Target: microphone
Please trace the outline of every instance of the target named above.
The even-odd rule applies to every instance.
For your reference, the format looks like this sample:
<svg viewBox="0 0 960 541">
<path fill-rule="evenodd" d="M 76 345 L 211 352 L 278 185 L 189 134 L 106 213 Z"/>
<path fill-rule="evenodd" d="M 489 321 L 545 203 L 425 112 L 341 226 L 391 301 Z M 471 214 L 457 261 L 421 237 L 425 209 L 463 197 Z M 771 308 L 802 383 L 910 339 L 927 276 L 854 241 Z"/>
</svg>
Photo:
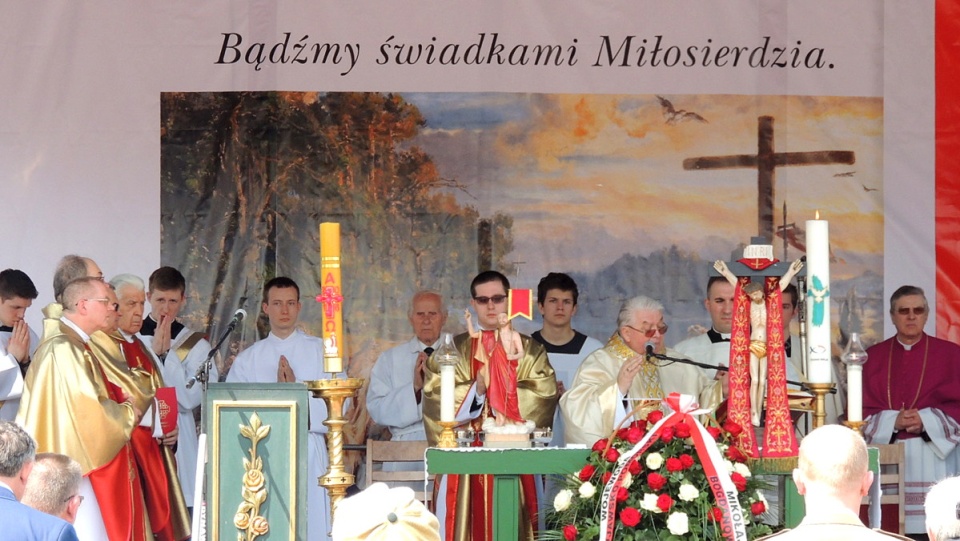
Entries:
<svg viewBox="0 0 960 541">
<path fill-rule="evenodd" d="M 231 320 L 217 342 L 211 349 L 206 359 L 198 368 L 196 374 L 187 381 L 186 388 L 191 388 L 199 380 L 206 381 L 210 365 L 210 361 L 230 334 L 232 333 L 242 320 L 246 317 L 247 313 L 242 307 L 235 311 Z"/>
<path fill-rule="evenodd" d="M 648 340 L 645 345 L 645 362 L 650 362 L 651 357 L 655 357 L 654 347 L 654 343 L 652 340 Z"/>
</svg>

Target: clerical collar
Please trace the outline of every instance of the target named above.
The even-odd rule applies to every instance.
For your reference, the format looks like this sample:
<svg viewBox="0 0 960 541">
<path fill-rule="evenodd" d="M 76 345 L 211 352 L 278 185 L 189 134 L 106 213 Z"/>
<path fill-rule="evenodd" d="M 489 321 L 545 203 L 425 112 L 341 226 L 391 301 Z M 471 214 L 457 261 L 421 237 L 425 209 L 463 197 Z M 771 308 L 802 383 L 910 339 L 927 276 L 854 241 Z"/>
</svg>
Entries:
<svg viewBox="0 0 960 541">
<path fill-rule="evenodd" d="M 12 334 L 13 328 L 10 326 L 4 325 L 0 325 L 0 332 L 11 332 Z"/>
<path fill-rule="evenodd" d="M 151 314 L 148 314 L 146 318 L 144 318 L 141 328 L 140 333 L 143 336 L 154 336 L 157 325 L 157 321 L 153 319 Z M 171 339 L 174 340 L 178 337 L 180 333 L 185 327 L 184 325 L 177 320 L 174 320 L 171 325 Z"/>
<path fill-rule="evenodd" d="M 70 320 L 65 316 L 61 316 L 60 321 L 62 322 L 75 331 L 80 336 L 84 343 L 86 343 L 90 340 L 90 336 L 78 327 L 75 323 Z"/>
<path fill-rule="evenodd" d="M 922 335 L 920 340 L 916 340 L 918 341 L 912 344 L 906 344 L 899 339 L 899 337 L 897 338 L 897 342 L 903 347 L 905 351 L 910 351 L 913 347 L 918 345 L 922 339 Z"/>
<path fill-rule="evenodd" d="M 133 335 L 131 335 L 122 330 L 118 330 L 119 334 L 122 336 L 125 341 L 129 343 L 133 343 L 134 341 Z"/>
<path fill-rule="evenodd" d="M 706 332 L 710 339 L 711 343 L 730 342 L 730 333 L 723 334 L 717 331 L 713 328 Z"/>
</svg>

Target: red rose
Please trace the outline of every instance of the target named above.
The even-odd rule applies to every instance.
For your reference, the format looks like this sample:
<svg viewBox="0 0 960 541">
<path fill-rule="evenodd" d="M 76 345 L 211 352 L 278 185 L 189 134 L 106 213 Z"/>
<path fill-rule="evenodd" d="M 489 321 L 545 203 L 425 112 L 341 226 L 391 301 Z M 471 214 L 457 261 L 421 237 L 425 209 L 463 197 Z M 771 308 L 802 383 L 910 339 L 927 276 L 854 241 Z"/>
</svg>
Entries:
<svg viewBox="0 0 960 541">
<path fill-rule="evenodd" d="M 645 432 L 647 427 L 647 422 L 645 419 L 641 419 L 633 422 L 630 426 L 633 427 L 637 428 L 643 432 Z"/>
<path fill-rule="evenodd" d="M 623 524 L 628 527 L 635 527 L 639 522 L 642 516 L 640 512 L 635 508 L 631 507 L 627 507 L 621 511 L 620 515 L 620 519 Z"/>
<path fill-rule="evenodd" d="M 564 538 L 568 541 L 573 541 L 577 538 L 578 532 L 576 526 L 571 524 L 572 525 L 567 525 L 563 527 L 563 534 Z"/>
<path fill-rule="evenodd" d="M 726 451 L 726 455 L 729 460 L 736 462 L 744 463 L 747 461 L 747 457 L 735 446 L 730 446 Z"/>
<path fill-rule="evenodd" d="M 673 472 L 682 471 L 684 468 L 682 463 L 680 459 L 672 457 L 666 460 L 666 467 L 669 472 Z"/>
<path fill-rule="evenodd" d="M 657 506 L 661 511 L 665 512 L 669 511 L 675 501 L 667 494 L 660 494 L 657 501 Z"/>
<path fill-rule="evenodd" d="M 627 432 L 626 440 L 631 444 L 635 444 L 639 442 L 643 437 L 644 431 L 636 427 L 631 427 Z"/>
<path fill-rule="evenodd" d="M 602 476 L 602 477 L 601 481 L 602 485 L 606 485 L 612 475 L 612 472 L 605 472 Z"/>
<path fill-rule="evenodd" d="M 660 421 L 663 417 L 663 412 L 659 410 L 654 410 L 647 415 L 646 420 L 648 424 L 655 424 Z"/>
<path fill-rule="evenodd" d="M 711 426 L 706 428 L 707 432 L 711 435 L 714 440 L 717 441 L 719 440 L 721 435 L 721 431 L 720 429 L 716 427 Z"/>
<path fill-rule="evenodd" d="M 628 465 L 628 470 L 630 474 L 635 476 L 642 472 L 642 467 L 638 460 L 634 459 Z"/>
<path fill-rule="evenodd" d="M 674 437 L 674 430 L 672 427 L 668 427 L 661 430 L 660 437 L 661 441 L 665 443 L 669 443 Z"/>
<path fill-rule="evenodd" d="M 666 484 L 667 480 L 665 477 L 655 472 L 652 472 L 647 477 L 647 482 L 651 489 L 655 491 L 659 491 Z"/>
<path fill-rule="evenodd" d="M 747 484 L 747 479 L 739 473 L 735 472 L 730 475 L 732 481 L 735 485 L 739 493 L 746 490 Z"/>
<path fill-rule="evenodd" d="M 754 515 L 760 515 L 764 513 L 766 509 L 766 507 L 762 501 L 757 501 L 751 504 L 751 513 Z"/>
<path fill-rule="evenodd" d="M 618 490 L 616 497 L 616 502 L 623 502 L 627 500 L 629 496 L 629 492 L 626 488 L 621 486 Z"/>
<path fill-rule="evenodd" d="M 605 458 L 607 461 L 612 463 L 617 461 L 620 455 L 619 451 L 615 448 L 611 447 L 606 453 Z"/>
<path fill-rule="evenodd" d="M 673 426 L 674 428 L 676 437 L 684 439 L 691 437 L 691 427 L 683 421 Z"/>
<path fill-rule="evenodd" d="M 626 428 L 622 428 L 617 431 L 616 437 L 620 439 L 625 440 L 627 439 L 627 434 L 629 430 L 629 428 L 625 427 Z"/>
<path fill-rule="evenodd" d="M 588 464 L 580 471 L 578 476 L 581 481 L 585 482 L 589 480 L 595 474 L 596 470 L 595 466 L 591 465 L 592 464 Z"/>
<path fill-rule="evenodd" d="M 608 444 L 608 439 L 604 438 L 599 440 L 593 445 L 592 450 L 596 452 L 603 452 L 606 448 Z"/>
<path fill-rule="evenodd" d="M 685 453 L 685 454 L 680 455 L 679 459 L 684 469 L 690 468 L 694 465 L 695 461 L 691 455 Z"/>
<path fill-rule="evenodd" d="M 710 510 L 709 515 L 710 519 L 715 522 L 720 522 L 722 519 L 722 511 L 719 507 L 714 507 Z"/>
<path fill-rule="evenodd" d="M 723 430 L 727 432 L 732 436 L 736 437 L 743 431 L 743 427 L 737 423 L 728 419 L 725 422 L 723 426 Z"/>
</svg>

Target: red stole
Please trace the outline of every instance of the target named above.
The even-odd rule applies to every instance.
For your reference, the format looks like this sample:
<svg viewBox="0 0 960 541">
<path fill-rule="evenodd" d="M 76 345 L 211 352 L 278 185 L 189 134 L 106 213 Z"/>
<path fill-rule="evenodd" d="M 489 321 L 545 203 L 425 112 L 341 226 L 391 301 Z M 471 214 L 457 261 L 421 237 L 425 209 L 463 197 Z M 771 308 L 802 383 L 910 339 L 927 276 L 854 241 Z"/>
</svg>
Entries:
<svg viewBox="0 0 960 541">
<path fill-rule="evenodd" d="M 158 541 L 178 541 L 174 535 L 170 515 L 170 501 L 167 474 L 159 443 L 154 439 L 152 430 L 146 427 L 139 426 L 134 429 L 131 439 L 133 453 L 140 475 L 145 502 L 152 529 Z M 129 342 L 121 340 L 120 345 L 128 365 L 132 368 L 140 368 L 151 374 L 155 372 L 152 360 L 143 350 L 140 341 Z M 170 473 L 176 476 L 176 471 Z"/>
<path fill-rule="evenodd" d="M 766 323 L 767 339 L 766 350 L 767 372 L 766 423 L 764 434 L 763 456 L 770 458 L 797 456 L 798 451 L 786 388 L 786 361 L 782 315 L 782 298 L 778 276 L 769 276 L 765 282 Z M 730 393 L 728 399 L 728 418 L 746 428 L 736 437 L 736 445 L 748 456 L 756 458 L 760 456 L 751 421 L 750 376 L 750 299 L 741 288 L 750 281 L 748 277 L 740 277 L 735 292 L 730 354 Z"/>
<path fill-rule="evenodd" d="M 87 475 L 100 505 L 101 514 L 109 541 L 147 541 L 148 537 L 146 518 L 144 511 L 143 496 L 138 470 L 134 466 L 135 462 L 132 446 L 127 443 L 111 461 L 104 466 L 92 471 Z M 110 382 L 99 363 L 88 347 L 88 353 L 95 358 L 106 386 L 107 395 L 118 404 L 125 400 L 123 392 L 120 387 Z"/>
</svg>

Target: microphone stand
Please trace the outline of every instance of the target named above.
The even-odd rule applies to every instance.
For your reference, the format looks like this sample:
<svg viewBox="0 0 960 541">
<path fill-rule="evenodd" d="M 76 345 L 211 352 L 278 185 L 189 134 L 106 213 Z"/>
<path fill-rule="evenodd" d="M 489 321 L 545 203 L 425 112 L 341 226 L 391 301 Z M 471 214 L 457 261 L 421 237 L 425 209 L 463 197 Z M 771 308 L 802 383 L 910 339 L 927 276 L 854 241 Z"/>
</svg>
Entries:
<svg viewBox="0 0 960 541">
<path fill-rule="evenodd" d="M 677 358 L 668 356 L 664 354 L 660 354 L 653 352 L 648 352 L 646 355 L 657 359 L 700 367 L 701 368 L 722 371 L 729 371 L 728 367 L 720 365 L 713 365 L 699 362 L 684 358 Z M 810 390 L 806 383 L 786 380 L 786 383 L 797 386 L 806 391 Z M 835 393 L 835 388 L 830 392 Z"/>
</svg>

